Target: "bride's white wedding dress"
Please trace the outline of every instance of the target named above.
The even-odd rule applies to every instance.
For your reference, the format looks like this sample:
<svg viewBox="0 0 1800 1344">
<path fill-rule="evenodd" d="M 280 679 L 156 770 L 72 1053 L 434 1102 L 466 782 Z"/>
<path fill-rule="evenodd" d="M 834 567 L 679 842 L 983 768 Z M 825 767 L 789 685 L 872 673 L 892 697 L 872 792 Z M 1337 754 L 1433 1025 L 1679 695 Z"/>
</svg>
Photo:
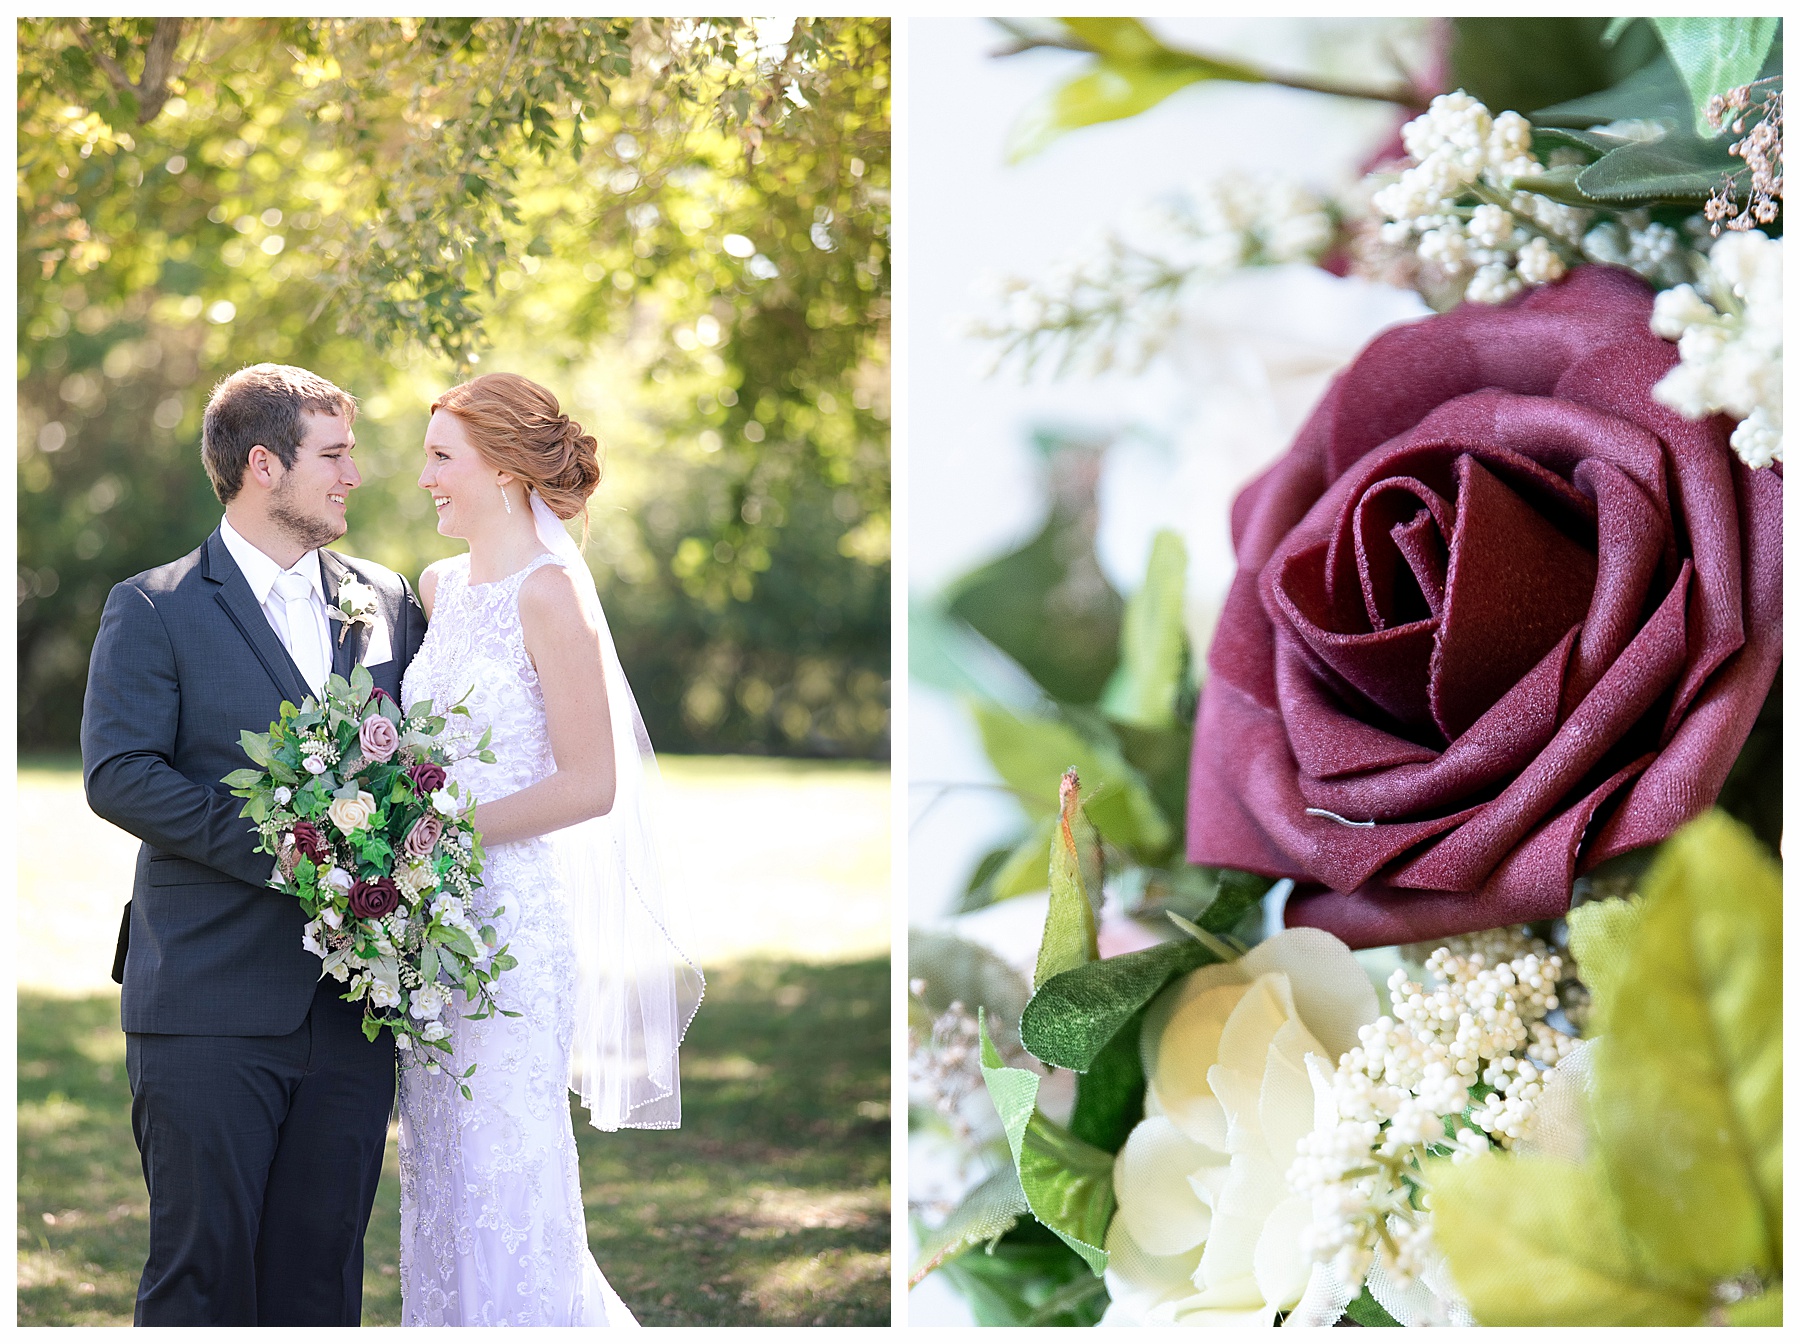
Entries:
<svg viewBox="0 0 1800 1344">
<path fill-rule="evenodd" d="M 578 962 L 563 873 L 550 840 L 540 837 L 487 849 L 479 903 L 483 914 L 505 907 L 492 924 L 519 964 L 498 979 L 497 1002 L 522 1016 L 452 1021 L 452 1062 L 431 1074 L 416 1053 L 401 1056 L 399 1153 L 402 1185 L 400 1270 L 405 1325 L 637 1325 L 628 1309 L 604 1279 L 588 1247 L 570 1112 L 569 1084 Z M 491 725 L 493 764 L 469 757 L 455 766 L 452 776 L 480 799 L 500 799 L 554 773 L 541 688 L 525 648 L 518 608 L 519 590 L 532 571 L 563 560 L 546 553 L 506 579 L 470 586 L 466 555 L 443 567 L 427 637 L 403 679 L 404 704 L 431 699 L 441 712 L 468 693 L 469 724 L 476 735 Z M 472 1063 L 472 1101 L 462 1097 L 457 1076 Z"/>
</svg>

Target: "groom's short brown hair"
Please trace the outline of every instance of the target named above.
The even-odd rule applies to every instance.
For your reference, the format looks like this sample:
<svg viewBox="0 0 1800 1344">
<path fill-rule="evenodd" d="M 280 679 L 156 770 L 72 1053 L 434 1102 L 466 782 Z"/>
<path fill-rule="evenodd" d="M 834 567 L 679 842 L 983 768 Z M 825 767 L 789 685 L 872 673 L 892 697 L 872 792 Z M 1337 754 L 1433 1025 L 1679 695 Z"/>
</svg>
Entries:
<svg viewBox="0 0 1800 1344">
<path fill-rule="evenodd" d="M 239 491 L 251 448 L 260 445 L 274 452 L 285 467 L 292 468 L 304 432 L 303 411 L 341 414 L 353 422 L 356 410 L 356 398 L 321 377 L 296 366 L 262 363 L 243 368 L 220 381 L 213 390 L 203 415 L 201 457 L 219 502 L 226 505 Z"/>
</svg>

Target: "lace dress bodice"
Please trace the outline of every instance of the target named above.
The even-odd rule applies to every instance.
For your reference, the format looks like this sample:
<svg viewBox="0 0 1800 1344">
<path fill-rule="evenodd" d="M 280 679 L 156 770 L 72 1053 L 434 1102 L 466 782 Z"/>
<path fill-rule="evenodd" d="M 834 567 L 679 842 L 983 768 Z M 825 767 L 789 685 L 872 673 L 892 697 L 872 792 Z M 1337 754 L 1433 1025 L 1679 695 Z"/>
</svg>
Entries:
<svg viewBox="0 0 1800 1344">
<path fill-rule="evenodd" d="M 518 963 L 499 978 L 495 998 L 501 1008 L 520 1014 L 451 1023 L 452 1057 L 435 1073 L 421 1059 L 403 1054 L 400 1080 L 403 1314 L 406 1325 L 635 1325 L 597 1268 L 587 1244 L 567 1086 L 576 992 L 574 945 L 556 848 L 543 836 L 488 848 L 476 907 Z M 555 772 L 539 679 L 525 646 L 517 599 L 529 574 L 561 559 L 546 552 L 506 579 L 471 586 L 466 554 L 442 568 L 427 636 L 403 678 L 406 707 L 429 698 L 441 714 L 460 701 L 470 714 L 451 716 L 446 730 L 460 738 L 451 755 L 470 750 L 488 730 L 492 763 L 469 756 L 452 766 L 452 778 L 484 802 L 518 793 Z M 457 1076 L 472 1063 L 471 1100 L 462 1097 Z"/>
</svg>

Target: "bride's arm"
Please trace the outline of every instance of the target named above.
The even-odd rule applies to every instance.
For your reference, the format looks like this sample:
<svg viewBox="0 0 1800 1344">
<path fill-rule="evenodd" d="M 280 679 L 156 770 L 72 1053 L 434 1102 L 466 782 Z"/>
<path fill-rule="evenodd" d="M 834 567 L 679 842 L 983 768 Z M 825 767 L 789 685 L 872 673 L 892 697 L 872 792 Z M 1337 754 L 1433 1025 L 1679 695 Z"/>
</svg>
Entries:
<svg viewBox="0 0 1800 1344">
<path fill-rule="evenodd" d="M 580 600 L 573 578 L 558 565 L 546 565 L 526 578 L 518 598 L 526 650 L 535 665 L 544 698 L 548 736 L 557 767 L 552 775 L 511 795 L 477 804 L 474 822 L 486 845 L 511 843 L 557 830 L 606 813 L 612 808 L 616 784 L 614 748 L 599 632 Z"/>
</svg>

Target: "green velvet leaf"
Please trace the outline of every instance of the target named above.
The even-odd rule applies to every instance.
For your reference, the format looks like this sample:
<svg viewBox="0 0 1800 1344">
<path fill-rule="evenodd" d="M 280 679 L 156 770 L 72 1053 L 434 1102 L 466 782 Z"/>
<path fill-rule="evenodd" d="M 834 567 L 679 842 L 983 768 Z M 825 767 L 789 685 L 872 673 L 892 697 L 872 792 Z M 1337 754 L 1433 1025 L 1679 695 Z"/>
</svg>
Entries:
<svg viewBox="0 0 1800 1344">
<path fill-rule="evenodd" d="M 1535 129 L 1558 127 L 1585 129 L 1617 121 L 1659 121 L 1671 127 L 1684 126 L 1690 115 L 1690 99 L 1680 74 L 1664 53 L 1657 51 L 1654 59 L 1608 88 L 1538 108 L 1529 115 Z"/>
<path fill-rule="evenodd" d="M 960 1256 L 945 1263 L 939 1272 L 970 1307 L 978 1325 L 990 1327 L 1038 1325 L 1093 1326 L 1105 1308 L 1107 1297 L 1090 1298 L 1083 1294 L 1080 1301 L 1072 1303 L 1062 1296 L 1076 1285 L 1104 1284 L 1094 1277 L 1083 1260 L 1063 1242 L 1033 1220 L 1024 1220 L 983 1252 Z M 1060 1313 L 1044 1320 L 1042 1313 L 1054 1302 L 1062 1303 Z"/>
<path fill-rule="evenodd" d="M 1650 20 L 1687 87 L 1692 104 L 1695 133 L 1703 138 L 1719 135 L 1706 121 L 1705 108 L 1710 99 L 1755 80 L 1770 50 L 1780 24 L 1779 17 L 1654 17 Z"/>
<path fill-rule="evenodd" d="M 1079 773 L 1086 798 L 1086 815 L 1110 842 L 1135 853 L 1165 853 L 1173 841 L 1175 832 L 1136 772 L 1114 748 L 1086 740 L 1058 720 L 1015 714 L 997 705 L 976 703 L 971 706 L 990 761 L 1029 812 L 1039 818 L 1056 816 L 1060 810 L 1058 790 L 1062 773 L 1073 766 Z"/>
<path fill-rule="evenodd" d="M 1181 691 L 1181 678 L 1186 659 L 1186 639 L 1183 619 L 1187 554 L 1179 535 L 1162 529 L 1153 540 L 1145 582 L 1127 603 L 1123 617 L 1119 663 L 1100 698 L 1100 710 L 1121 723 L 1144 729 L 1166 728 L 1174 724 Z"/>
<path fill-rule="evenodd" d="M 1642 883 L 1643 912 L 1611 994 L 1596 998 L 1593 1030 L 1606 1044 L 1596 1055 L 1592 1113 L 1597 1143 L 1621 1216 L 1645 1264 L 1664 1277 L 1716 1283 L 1752 1271 L 1772 1274 L 1780 1265 L 1781 1169 L 1781 871 L 1742 825 L 1715 810 L 1691 822 L 1664 844 Z"/>
<path fill-rule="evenodd" d="M 990 1244 L 1012 1229 L 1029 1209 L 1016 1169 L 1010 1165 L 980 1183 L 967 1194 L 943 1225 L 922 1234 L 917 1257 L 910 1272 L 909 1284 L 915 1285 L 947 1261 L 978 1245 Z"/>
<path fill-rule="evenodd" d="M 1105 959 L 1052 978 L 1038 987 L 1021 1018 L 1021 1036 L 1026 1048 L 1043 1062 L 1080 1071 L 1088 1070 L 1107 1043 L 1174 978 L 1216 959 L 1213 953 L 1195 941 L 1185 938 L 1121 956 Z"/>
<path fill-rule="evenodd" d="M 1079 1254 L 1096 1276 L 1104 1271 L 1108 1256 L 1103 1248 L 1106 1230 L 1115 1207 L 1112 1185 L 1113 1156 L 1079 1140 L 1038 1111 L 1035 1104 L 1040 1078 L 1035 1072 L 1005 1066 L 981 1022 L 982 1074 L 1007 1136 L 1028 1205 L 1034 1216 Z"/>
<path fill-rule="evenodd" d="M 1143 1118 L 1146 1083 L 1139 1041 L 1143 1010 L 1126 1022 L 1101 1049 L 1085 1072 L 1078 1075 L 1075 1103 L 1069 1124 L 1071 1134 L 1101 1150 L 1115 1153 L 1122 1147 L 1132 1128 Z"/>
<path fill-rule="evenodd" d="M 1504 1154 L 1461 1164 L 1443 1160 L 1427 1163 L 1426 1176 L 1432 1190 L 1433 1236 L 1477 1322 L 1486 1326 L 1676 1325 L 1701 1323 L 1707 1292 L 1661 1286 L 1640 1271 L 1600 1178 L 1590 1166 Z"/>
<path fill-rule="evenodd" d="M 1370 1327 L 1398 1327 L 1400 1323 L 1386 1311 L 1365 1286 L 1357 1297 L 1348 1304 L 1345 1314 L 1359 1326 Z"/>
<path fill-rule="evenodd" d="M 1653 32 L 1641 25 L 1625 30 L 1611 45 L 1605 42 L 1607 19 L 1545 15 L 1510 17 L 1463 17 L 1452 20 L 1449 88 L 1464 88 L 1497 114 L 1506 109 L 1524 113 L 1611 87 L 1661 53 Z"/>
<path fill-rule="evenodd" d="M 1659 141 L 1624 144 L 1581 171 L 1574 181 L 1581 192 L 1590 198 L 1616 207 L 1662 203 L 1702 204 L 1725 177 L 1743 166 L 1741 161 L 1729 155 L 1726 141 L 1703 141 L 1684 132 L 1672 132 Z"/>
<path fill-rule="evenodd" d="M 1035 968 L 1034 983 L 1040 984 L 1062 972 L 1098 960 L 1096 908 L 1100 894 L 1097 884 L 1091 892 L 1084 874 L 1083 843 L 1091 856 L 1098 850 L 1098 838 L 1080 813 L 1080 790 L 1074 770 L 1063 778 L 1060 816 L 1053 825 L 1049 871 L 1049 900 Z"/>
</svg>

